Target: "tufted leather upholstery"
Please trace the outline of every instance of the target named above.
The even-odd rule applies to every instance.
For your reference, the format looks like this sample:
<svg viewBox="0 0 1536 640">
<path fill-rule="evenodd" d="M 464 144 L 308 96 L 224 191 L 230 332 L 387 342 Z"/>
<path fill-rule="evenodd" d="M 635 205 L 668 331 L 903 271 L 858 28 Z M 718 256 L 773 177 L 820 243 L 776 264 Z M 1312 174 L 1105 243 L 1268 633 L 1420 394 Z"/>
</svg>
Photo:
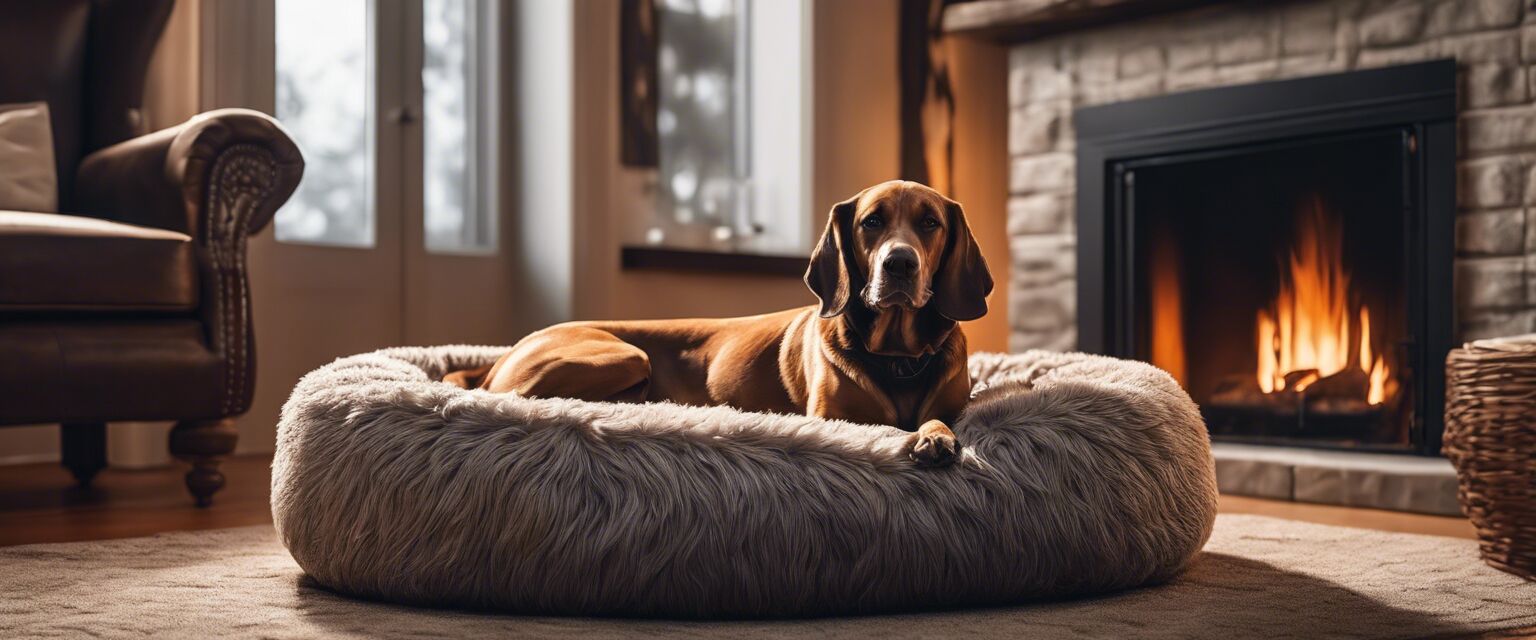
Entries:
<svg viewBox="0 0 1536 640">
<path fill-rule="evenodd" d="M 105 461 L 99 434 L 81 455 L 70 433 L 100 433 L 103 421 L 181 420 L 171 439 L 172 453 L 194 464 L 188 483 L 202 505 L 223 482 L 216 459 L 234 448 L 234 432 L 223 419 L 246 412 L 254 390 L 254 347 L 245 260 L 246 238 L 262 230 L 297 186 L 304 167 L 299 150 L 276 120 L 252 110 L 228 109 L 204 113 L 179 126 L 144 135 L 139 111 L 148 61 L 172 8 L 173 0 L 0 0 L 0 103 L 46 100 L 52 112 L 62 214 L 0 211 L 0 425 L 63 421 L 65 462 L 84 482 Z"/>
</svg>

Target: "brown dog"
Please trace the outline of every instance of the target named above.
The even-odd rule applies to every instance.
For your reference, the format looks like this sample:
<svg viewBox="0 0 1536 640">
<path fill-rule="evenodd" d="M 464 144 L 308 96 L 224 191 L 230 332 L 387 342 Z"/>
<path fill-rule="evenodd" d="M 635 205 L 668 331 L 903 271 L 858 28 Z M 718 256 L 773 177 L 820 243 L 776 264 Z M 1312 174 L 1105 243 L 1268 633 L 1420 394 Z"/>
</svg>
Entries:
<svg viewBox="0 0 1536 640">
<path fill-rule="evenodd" d="M 969 399 L 966 340 L 955 322 L 984 316 L 993 282 L 959 205 L 920 183 L 893 181 L 873 186 L 833 208 L 824 234 L 813 253 L 805 279 L 821 305 L 744 318 L 564 323 L 530 334 L 490 368 L 450 373 L 444 380 L 462 386 L 534 397 L 560 397 L 599 401 L 665 401 L 697 405 L 729 405 L 743 410 L 794 413 L 914 429 L 909 456 L 921 466 L 942 466 L 957 459 L 960 446 L 947 424 L 956 419 Z"/>
</svg>

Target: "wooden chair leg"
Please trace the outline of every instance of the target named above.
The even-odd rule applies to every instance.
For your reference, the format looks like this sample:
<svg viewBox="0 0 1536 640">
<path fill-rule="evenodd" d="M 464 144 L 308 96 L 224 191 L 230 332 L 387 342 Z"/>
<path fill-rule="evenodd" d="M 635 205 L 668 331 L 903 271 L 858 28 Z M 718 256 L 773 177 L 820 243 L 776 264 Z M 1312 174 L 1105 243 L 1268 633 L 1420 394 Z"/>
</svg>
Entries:
<svg viewBox="0 0 1536 640">
<path fill-rule="evenodd" d="M 199 508 L 211 505 L 212 496 L 225 485 L 225 477 L 219 469 L 221 461 L 235 449 L 238 438 L 232 419 L 183 421 L 176 424 L 169 434 L 169 448 L 171 455 L 192 465 L 186 476 L 186 484 Z"/>
<path fill-rule="evenodd" d="M 106 423 L 67 423 L 60 426 L 61 459 L 62 465 L 70 471 L 81 488 L 89 487 L 93 479 L 107 464 L 106 447 Z"/>
</svg>

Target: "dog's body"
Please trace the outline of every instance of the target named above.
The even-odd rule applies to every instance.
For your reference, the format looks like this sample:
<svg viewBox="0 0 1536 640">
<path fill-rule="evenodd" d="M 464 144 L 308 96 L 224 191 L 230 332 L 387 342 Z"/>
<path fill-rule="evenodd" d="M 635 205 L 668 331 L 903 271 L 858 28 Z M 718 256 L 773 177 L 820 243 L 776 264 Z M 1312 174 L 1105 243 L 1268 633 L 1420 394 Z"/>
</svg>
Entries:
<svg viewBox="0 0 1536 640">
<path fill-rule="evenodd" d="M 944 465 L 956 459 L 960 448 L 948 426 L 966 405 L 970 389 L 965 338 L 955 322 L 982 316 L 993 283 L 957 204 L 916 183 L 894 182 L 879 184 L 834 208 L 821 242 L 814 253 L 805 279 L 821 305 L 744 318 L 563 323 L 528 335 L 489 369 L 455 372 L 444 379 L 462 386 L 531 396 L 617 401 L 665 401 L 697 405 L 729 405 L 743 410 L 794 413 L 914 429 L 911 456 L 921 465 Z"/>
</svg>

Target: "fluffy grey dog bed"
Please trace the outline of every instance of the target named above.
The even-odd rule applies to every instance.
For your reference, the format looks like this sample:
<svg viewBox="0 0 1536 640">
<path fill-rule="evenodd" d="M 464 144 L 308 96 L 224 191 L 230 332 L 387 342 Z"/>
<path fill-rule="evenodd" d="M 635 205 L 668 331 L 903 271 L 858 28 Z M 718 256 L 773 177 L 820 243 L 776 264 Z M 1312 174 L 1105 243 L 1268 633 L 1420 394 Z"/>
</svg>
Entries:
<svg viewBox="0 0 1536 640">
<path fill-rule="evenodd" d="M 343 593 L 404 603 L 471 607 L 530 613 L 704 617 L 802 616 L 989 604 L 1103 592 L 1162 582 L 1177 574 L 1205 544 L 1217 510 L 1214 471 L 1204 426 L 1194 404 L 1169 376 L 1145 364 L 1077 354 L 976 355 L 971 360 L 974 400 L 954 430 L 966 448 L 958 465 L 936 471 L 914 468 L 902 446 L 908 434 L 893 428 L 717 408 L 537 400 L 461 390 L 435 380 L 447 371 L 489 363 L 506 350 L 502 347 L 399 348 L 341 359 L 304 377 L 283 410 L 273 468 L 272 505 L 277 531 L 300 566 L 318 582 Z"/>
</svg>

